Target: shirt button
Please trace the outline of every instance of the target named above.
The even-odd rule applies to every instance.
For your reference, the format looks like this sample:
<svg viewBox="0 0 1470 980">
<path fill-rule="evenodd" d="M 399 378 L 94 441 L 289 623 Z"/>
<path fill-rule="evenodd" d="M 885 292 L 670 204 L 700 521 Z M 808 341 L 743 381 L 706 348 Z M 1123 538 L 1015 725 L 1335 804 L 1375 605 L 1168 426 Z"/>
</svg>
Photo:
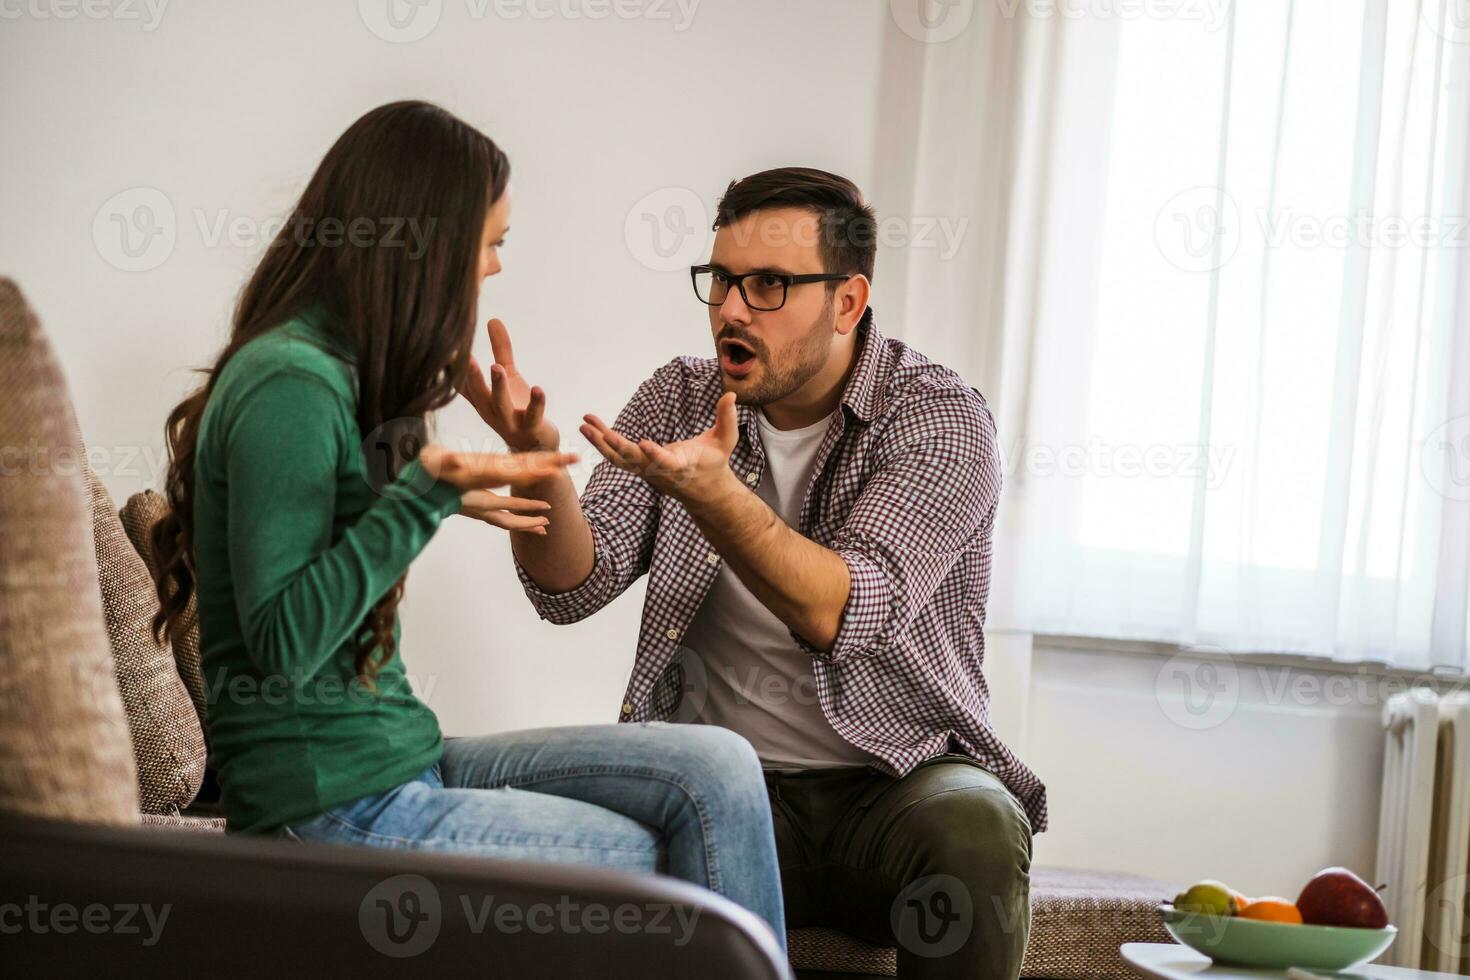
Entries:
<svg viewBox="0 0 1470 980">
<path fill-rule="evenodd" d="M 675 640 L 679 639 L 680 634 L 677 629 L 672 627 L 666 630 L 666 637 L 671 640 Z"/>
<path fill-rule="evenodd" d="M 716 552 L 712 552 L 707 555 L 707 562 L 711 565 L 717 565 L 720 561 L 720 557 Z"/>
<path fill-rule="evenodd" d="M 745 479 L 746 484 L 753 486 L 759 482 L 759 474 L 754 471 L 751 472 L 746 474 Z"/>
<path fill-rule="evenodd" d="M 624 716 L 631 715 L 633 708 L 631 703 L 624 702 L 621 707 L 621 711 Z"/>
</svg>

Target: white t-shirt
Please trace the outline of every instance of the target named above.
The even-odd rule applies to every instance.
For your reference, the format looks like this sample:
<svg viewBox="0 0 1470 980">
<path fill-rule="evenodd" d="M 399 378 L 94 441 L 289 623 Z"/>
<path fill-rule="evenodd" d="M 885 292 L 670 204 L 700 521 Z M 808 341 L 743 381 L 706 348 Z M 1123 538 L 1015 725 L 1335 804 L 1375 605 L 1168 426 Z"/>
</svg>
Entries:
<svg viewBox="0 0 1470 980">
<path fill-rule="evenodd" d="M 691 685 L 686 678 L 686 697 L 692 698 L 690 720 L 729 728 L 749 739 L 766 768 L 820 768 L 867 765 L 872 756 L 845 741 L 830 725 L 818 701 L 812 655 L 797 647 L 789 629 L 750 592 L 728 565 L 724 565 L 684 638 L 686 671 L 703 668 L 703 677 Z M 834 417 L 830 417 L 804 429 L 776 430 L 761 411 L 756 412 L 766 465 L 757 493 L 790 527 L 797 528 L 819 449 Z"/>
</svg>

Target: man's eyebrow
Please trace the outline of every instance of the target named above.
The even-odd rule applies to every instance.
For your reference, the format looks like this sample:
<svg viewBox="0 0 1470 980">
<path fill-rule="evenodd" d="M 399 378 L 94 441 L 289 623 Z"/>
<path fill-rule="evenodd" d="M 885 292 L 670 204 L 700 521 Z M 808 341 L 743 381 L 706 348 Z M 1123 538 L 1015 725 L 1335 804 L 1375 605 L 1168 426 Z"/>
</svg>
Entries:
<svg viewBox="0 0 1470 980">
<path fill-rule="evenodd" d="M 771 274 L 787 276 L 797 274 L 783 268 L 772 266 L 758 267 L 748 270 L 744 273 L 736 273 L 719 263 L 711 262 L 706 264 L 711 268 L 728 275 L 746 275 Z"/>
</svg>

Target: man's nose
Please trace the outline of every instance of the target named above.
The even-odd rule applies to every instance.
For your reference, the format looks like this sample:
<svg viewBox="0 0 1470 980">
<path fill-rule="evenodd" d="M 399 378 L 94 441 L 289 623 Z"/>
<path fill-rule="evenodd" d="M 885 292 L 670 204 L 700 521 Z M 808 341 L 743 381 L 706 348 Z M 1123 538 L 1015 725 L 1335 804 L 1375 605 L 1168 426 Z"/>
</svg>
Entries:
<svg viewBox="0 0 1470 980">
<path fill-rule="evenodd" d="M 730 288 L 725 299 L 719 308 L 720 319 L 724 324 L 749 324 L 751 312 L 738 288 Z"/>
</svg>

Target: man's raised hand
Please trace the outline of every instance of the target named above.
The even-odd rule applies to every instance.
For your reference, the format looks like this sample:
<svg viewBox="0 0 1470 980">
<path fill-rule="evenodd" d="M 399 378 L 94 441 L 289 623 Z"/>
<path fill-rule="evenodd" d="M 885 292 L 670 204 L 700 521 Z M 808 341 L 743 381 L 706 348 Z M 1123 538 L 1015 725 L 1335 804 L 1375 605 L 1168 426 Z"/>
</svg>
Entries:
<svg viewBox="0 0 1470 980">
<path fill-rule="evenodd" d="M 735 393 L 725 393 L 718 402 L 714 424 L 699 436 L 665 445 L 645 439 L 635 443 L 613 430 L 595 415 L 587 415 L 580 431 L 608 461 L 619 468 L 640 475 L 658 490 L 686 503 L 696 503 L 732 489 L 743 489 L 730 470 L 729 458 L 739 440 Z"/>
</svg>

